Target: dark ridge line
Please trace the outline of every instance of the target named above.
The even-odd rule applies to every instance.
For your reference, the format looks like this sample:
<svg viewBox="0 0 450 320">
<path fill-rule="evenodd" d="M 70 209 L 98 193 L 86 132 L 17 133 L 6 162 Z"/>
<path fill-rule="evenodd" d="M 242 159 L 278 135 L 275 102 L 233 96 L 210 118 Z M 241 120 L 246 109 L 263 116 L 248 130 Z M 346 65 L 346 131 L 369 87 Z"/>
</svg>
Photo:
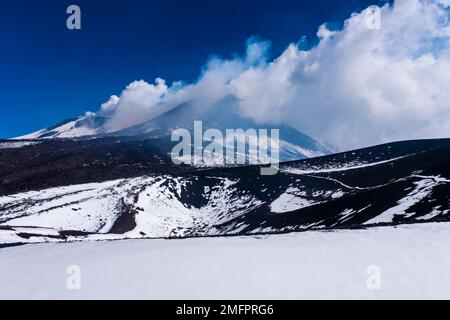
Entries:
<svg viewBox="0 0 450 320">
<path fill-rule="evenodd" d="M 386 227 L 391 227 L 396 228 L 403 225 L 418 225 L 436 223 L 450 223 L 450 218 L 440 217 L 436 217 L 427 221 L 419 222 L 400 222 L 380 223 L 364 225 L 353 225 L 329 228 L 316 228 L 294 231 L 275 231 L 270 233 L 264 232 L 260 232 L 241 234 L 208 235 L 198 236 L 168 237 L 151 237 L 133 238 L 111 239 L 105 239 L 85 240 L 81 239 L 71 240 L 67 240 L 52 242 L 20 243 L 4 244 L 0 244 L 0 249 L 10 247 L 24 245 L 24 246 L 33 245 L 58 244 L 84 243 L 125 241 L 130 240 L 178 240 L 218 238 L 249 237 L 255 237 L 290 234 L 299 234 L 307 232 L 327 232 L 340 231 L 359 230 L 376 229 Z M 96 233 L 92 233 L 89 235 L 97 235 Z M 38 235 L 42 237 L 46 235 Z"/>
</svg>

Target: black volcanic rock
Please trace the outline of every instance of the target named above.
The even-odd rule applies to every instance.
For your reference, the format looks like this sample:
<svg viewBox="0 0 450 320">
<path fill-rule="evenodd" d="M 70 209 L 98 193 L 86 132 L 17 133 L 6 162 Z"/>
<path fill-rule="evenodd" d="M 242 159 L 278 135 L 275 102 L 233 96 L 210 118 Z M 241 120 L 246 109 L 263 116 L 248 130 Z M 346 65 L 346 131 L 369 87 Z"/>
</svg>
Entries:
<svg viewBox="0 0 450 320">
<path fill-rule="evenodd" d="M 260 166 L 208 169 L 174 165 L 165 155 L 164 147 L 160 140 L 129 140 L 111 138 L 80 141 L 50 141 L 14 149 L 0 149 L 0 225 L 14 229 L 25 223 L 34 235 L 33 226 L 15 218 L 28 216 L 33 212 L 41 214 L 75 215 L 80 219 L 91 219 L 108 203 L 107 217 L 101 216 L 97 226 L 88 231 L 74 224 L 67 233 L 82 232 L 94 235 L 107 225 L 111 227 L 101 233 L 126 234 L 130 232 L 135 237 L 177 237 L 271 233 L 324 229 L 351 228 L 363 228 L 375 225 L 390 225 L 450 220 L 450 139 L 424 140 L 398 142 L 317 158 L 282 163 L 278 174 L 271 176 L 260 176 Z M 87 182 L 99 182 L 94 186 L 77 186 L 74 191 L 74 185 Z M 42 190 L 33 194 L 17 193 L 27 190 Z M 124 178 L 112 184 L 101 181 Z M 47 189 L 60 186 L 68 188 Z M 84 206 L 89 200 L 90 206 Z"/>
</svg>

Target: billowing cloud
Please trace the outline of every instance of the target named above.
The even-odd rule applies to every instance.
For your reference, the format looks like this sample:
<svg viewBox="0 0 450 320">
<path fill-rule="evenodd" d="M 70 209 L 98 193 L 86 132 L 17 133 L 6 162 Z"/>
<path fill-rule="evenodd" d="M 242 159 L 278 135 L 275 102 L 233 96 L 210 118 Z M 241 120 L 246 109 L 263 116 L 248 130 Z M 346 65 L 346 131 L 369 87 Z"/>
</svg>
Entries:
<svg viewBox="0 0 450 320">
<path fill-rule="evenodd" d="M 150 117 L 157 113 L 157 106 L 163 102 L 164 98 L 168 93 L 169 89 L 163 79 L 157 78 L 154 84 L 150 84 L 142 80 L 133 82 L 129 84 L 119 97 L 112 95 L 108 101 L 101 106 L 101 114 L 107 115 L 111 115 L 111 119 L 108 124 L 110 130 L 114 131 L 134 125 L 142 121 L 142 117 Z"/>
<path fill-rule="evenodd" d="M 115 131 L 132 126 L 151 119 L 168 110 L 184 102 L 190 101 L 206 107 L 226 95 L 228 91 L 228 84 L 230 80 L 239 76 L 245 69 L 246 62 L 239 59 L 228 61 L 215 58 L 209 61 L 197 83 L 187 85 L 180 82 L 175 82 L 169 87 L 163 79 L 157 78 L 154 84 L 147 83 L 143 80 L 135 81 L 128 85 L 119 97 L 112 95 L 109 100 L 102 105 L 99 114 L 111 118 L 107 125 L 109 131 Z M 251 62 L 254 63 L 258 59 L 255 52 L 252 52 Z M 252 51 L 258 51 L 254 47 Z M 262 43 L 257 46 L 264 46 Z"/>
<path fill-rule="evenodd" d="M 359 13 L 355 13 L 345 21 L 342 30 L 330 30 L 326 24 L 319 27 L 317 35 L 319 39 L 318 45 L 309 50 L 303 50 L 293 43 L 278 57 L 272 61 L 267 61 L 268 42 L 248 40 L 246 56 L 227 60 L 216 58 L 209 61 L 197 82 L 193 84 L 176 83 L 169 86 L 161 79 L 156 79 L 155 84 L 138 81 L 129 85 L 118 98 L 114 96 L 102 106 L 101 111 L 111 115 L 110 130 L 117 130 L 146 120 L 185 101 L 193 101 L 206 106 L 230 93 L 240 98 L 241 113 L 259 122 L 286 122 L 318 140 L 341 150 L 404 139 L 440 137 L 450 137 L 450 0 L 397 0 L 392 6 L 386 5 L 380 9 L 380 28 L 371 28 L 367 20 L 373 18 L 373 10 L 369 8 Z"/>
<path fill-rule="evenodd" d="M 116 110 L 118 104 L 120 100 L 120 99 L 118 96 L 114 95 L 112 95 L 107 102 L 106 102 L 101 105 L 99 113 L 104 116 L 109 116 L 113 115 Z"/>
</svg>

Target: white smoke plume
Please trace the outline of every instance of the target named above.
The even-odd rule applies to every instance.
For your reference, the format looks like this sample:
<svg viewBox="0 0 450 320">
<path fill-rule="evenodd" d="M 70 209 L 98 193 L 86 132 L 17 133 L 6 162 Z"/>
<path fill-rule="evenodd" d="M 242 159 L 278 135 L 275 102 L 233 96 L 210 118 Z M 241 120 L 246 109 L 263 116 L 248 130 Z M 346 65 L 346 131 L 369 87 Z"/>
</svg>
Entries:
<svg viewBox="0 0 450 320">
<path fill-rule="evenodd" d="M 110 116 L 109 129 L 115 131 L 147 120 L 183 102 L 192 101 L 206 106 L 228 94 L 233 94 L 240 99 L 240 107 L 242 114 L 257 121 L 270 123 L 285 122 L 318 140 L 339 150 L 343 150 L 391 141 L 419 138 L 450 137 L 450 0 L 397 0 L 394 4 L 381 7 L 380 28 L 369 28 L 368 21 L 373 12 L 370 8 L 352 15 L 345 22 L 342 30 L 329 30 L 326 24 L 319 27 L 317 35 L 320 40 L 318 45 L 309 50 L 303 50 L 293 43 L 274 61 L 266 61 L 269 43 L 249 39 L 245 56 L 227 60 L 217 58 L 209 61 L 197 82 L 192 84 L 175 83 L 169 86 L 159 77 L 153 85 L 143 81 L 132 82 L 119 96 L 114 96 L 102 106 L 99 113 Z"/>
</svg>

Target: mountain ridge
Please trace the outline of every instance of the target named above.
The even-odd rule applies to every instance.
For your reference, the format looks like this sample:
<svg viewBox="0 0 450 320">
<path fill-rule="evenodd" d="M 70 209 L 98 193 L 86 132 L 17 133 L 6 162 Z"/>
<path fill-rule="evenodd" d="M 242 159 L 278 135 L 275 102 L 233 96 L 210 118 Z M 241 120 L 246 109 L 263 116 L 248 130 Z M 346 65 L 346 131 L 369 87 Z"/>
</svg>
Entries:
<svg viewBox="0 0 450 320">
<path fill-rule="evenodd" d="M 99 168 L 112 172 L 112 167 L 94 163 L 85 169 L 92 182 L 78 182 L 79 170 L 68 170 L 66 177 L 50 186 L 46 180 L 56 176 L 53 171 L 24 174 L 17 183 L 29 188 L 32 175 L 42 184 L 29 189 L 17 188 L 15 192 L 0 193 L 0 242 L 6 243 L 139 238 L 167 238 L 265 234 L 320 230 L 367 228 L 375 226 L 444 221 L 450 221 L 450 139 L 437 139 L 395 142 L 317 158 L 281 163 L 279 174 L 272 176 L 259 176 L 259 165 L 230 168 L 203 168 L 171 166 L 161 158 L 143 159 L 144 167 L 125 165 L 129 157 L 123 157 L 115 166 L 119 168 L 136 168 L 134 175 L 118 170 L 113 176 L 104 176 Z M 6 151 L 14 158 L 27 152 L 43 153 L 44 143 Z M 127 151 L 126 144 L 118 148 L 116 139 L 108 142 L 118 150 Z M 5 171 L 0 171 L 1 187 L 5 189 Z M 99 157 L 99 145 L 93 144 L 94 155 Z M 5 150 L 0 148 L 0 161 L 3 160 Z M 67 160 L 80 154 L 63 156 Z"/>
<path fill-rule="evenodd" d="M 69 119 L 47 128 L 12 139 L 13 140 L 73 139 L 85 139 L 115 137 L 138 137 L 142 139 L 166 139 L 169 145 L 174 145 L 170 140 L 173 130 L 180 128 L 187 129 L 192 132 L 194 121 L 202 121 L 204 130 L 211 129 L 219 129 L 225 133 L 226 129 L 257 129 L 267 129 L 270 133 L 270 129 L 278 129 L 280 133 L 280 161 L 294 160 L 313 157 L 331 153 L 329 149 L 316 141 L 312 138 L 285 124 L 272 125 L 268 124 L 259 124 L 248 118 L 242 117 L 239 112 L 238 99 L 232 95 L 228 95 L 209 106 L 202 105 L 189 101 L 182 103 L 150 120 L 125 128 L 115 131 L 110 131 L 108 127 L 109 118 L 90 114 L 74 119 Z M 260 159 L 255 155 L 248 155 L 247 163 L 252 158 L 257 158 L 259 164 L 269 160 Z M 215 165 L 215 161 L 207 161 L 208 165 Z M 246 142 L 247 149 L 251 142 Z"/>
</svg>

